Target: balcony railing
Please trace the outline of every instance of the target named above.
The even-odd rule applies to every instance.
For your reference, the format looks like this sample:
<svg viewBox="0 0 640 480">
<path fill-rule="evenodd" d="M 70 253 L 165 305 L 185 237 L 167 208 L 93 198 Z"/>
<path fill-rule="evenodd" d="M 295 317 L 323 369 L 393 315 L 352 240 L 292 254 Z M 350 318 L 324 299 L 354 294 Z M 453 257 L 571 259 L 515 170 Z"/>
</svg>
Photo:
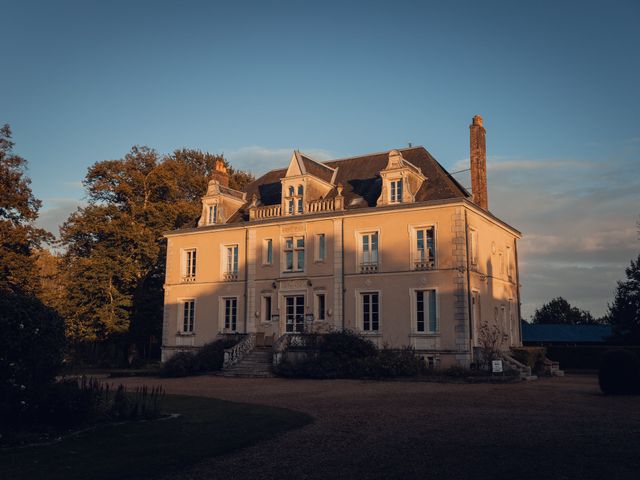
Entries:
<svg viewBox="0 0 640 480">
<path fill-rule="evenodd" d="M 306 213 L 313 213 L 333 211 L 335 210 L 335 198 L 329 199 L 321 199 L 313 201 L 307 202 L 307 206 Z"/>
<path fill-rule="evenodd" d="M 302 212 L 297 210 L 298 205 L 296 201 L 294 213 L 283 210 L 281 205 L 250 206 L 249 211 L 250 220 L 258 220 L 268 218 L 279 217 L 285 215 L 294 215 L 311 214 L 325 212 L 339 211 L 344 209 L 344 198 L 340 193 L 335 198 L 321 199 L 305 202 L 304 209 Z"/>
<path fill-rule="evenodd" d="M 376 263 L 364 263 L 360 265 L 360 273 L 363 274 L 374 273 L 378 272 L 378 264 Z"/>
<path fill-rule="evenodd" d="M 261 219 L 281 216 L 281 205 L 266 205 L 268 206 L 255 207 L 254 213 L 255 215 L 254 219 Z"/>
<path fill-rule="evenodd" d="M 182 283 L 191 283 L 196 281 L 196 279 L 195 275 L 192 275 L 188 276 L 183 276 L 181 279 Z"/>
<path fill-rule="evenodd" d="M 224 272 L 223 275 L 223 280 L 226 281 L 237 281 L 238 279 L 238 272 Z"/>
<path fill-rule="evenodd" d="M 432 259 L 420 259 L 414 261 L 414 269 L 417 270 L 431 270 L 435 268 L 435 261 Z"/>
</svg>

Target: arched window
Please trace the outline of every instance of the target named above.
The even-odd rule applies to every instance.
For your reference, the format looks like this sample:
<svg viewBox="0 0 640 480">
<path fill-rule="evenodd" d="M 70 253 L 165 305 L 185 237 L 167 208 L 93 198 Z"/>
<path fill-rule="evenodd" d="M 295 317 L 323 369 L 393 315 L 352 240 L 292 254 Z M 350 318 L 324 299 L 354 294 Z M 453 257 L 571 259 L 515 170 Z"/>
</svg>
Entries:
<svg viewBox="0 0 640 480">
<path fill-rule="evenodd" d="M 297 192 L 299 196 L 302 196 L 303 194 L 304 188 L 303 190 L 303 185 L 298 185 Z"/>
<path fill-rule="evenodd" d="M 292 186 L 290 186 L 288 190 L 289 194 L 289 196 L 294 196 L 294 187 Z"/>
</svg>

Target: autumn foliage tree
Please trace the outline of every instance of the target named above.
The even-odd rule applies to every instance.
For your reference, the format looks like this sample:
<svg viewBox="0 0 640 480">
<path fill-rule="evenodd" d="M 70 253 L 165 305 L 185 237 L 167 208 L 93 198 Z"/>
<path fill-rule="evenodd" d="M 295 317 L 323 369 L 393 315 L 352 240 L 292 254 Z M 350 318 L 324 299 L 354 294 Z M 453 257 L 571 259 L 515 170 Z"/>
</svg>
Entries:
<svg viewBox="0 0 640 480">
<path fill-rule="evenodd" d="M 39 280 L 38 271 L 33 253 L 46 241 L 51 238 L 50 234 L 34 225 L 41 203 L 33 194 L 30 187 L 30 179 L 25 175 L 27 163 L 25 159 L 13 153 L 13 144 L 10 126 L 6 124 L 0 128 L 0 290 L 6 292 L 34 294 L 39 290 Z"/>
<path fill-rule="evenodd" d="M 67 335 L 76 343 L 123 339 L 134 342 L 142 354 L 147 355 L 153 338 L 161 337 L 164 274 L 166 249 L 163 232 L 179 228 L 195 226 L 201 210 L 201 200 L 218 158 L 227 163 L 222 157 L 195 150 L 181 149 L 161 158 L 155 150 L 145 147 L 134 147 L 123 159 L 98 162 L 90 167 L 84 182 L 89 204 L 72 214 L 61 228 L 62 243 L 67 249 L 62 263 L 66 282 L 66 297 L 61 309 L 67 321 Z M 249 174 L 236 171 L 229 166 L 230 186 L 238 189 L 253 179 Z"/>
</svg>

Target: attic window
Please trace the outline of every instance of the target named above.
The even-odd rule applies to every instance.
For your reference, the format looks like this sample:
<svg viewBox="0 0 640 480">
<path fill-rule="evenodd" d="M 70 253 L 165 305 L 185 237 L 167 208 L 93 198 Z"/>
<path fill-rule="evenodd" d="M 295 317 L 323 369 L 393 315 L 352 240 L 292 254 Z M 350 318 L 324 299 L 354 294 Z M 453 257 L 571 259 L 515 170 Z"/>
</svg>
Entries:
<svg viewBox="0 0 640 480">
<path fill-rule="evenodd" d="M 294 186 L 289 186 L 287 190 L 288 194 L 285 198 L 286 202 L 286 210 L 289 215 L 298 214 L 304 213 L 304 189 L 303 185 L 298 185 L 296 189 Z"/>
<path fill-rule="evenodd" d="M 210 205 L 208 208 L 208 214 L 207 223 L 210 224 L 214 224 L 217 222 L 218 212 L 218 206 L 216 205 Z"/>
<path fill-rule="evenodd" d="M 403 187 L 403 182 L 402 178 L 397 180 L 390 181 L 390 203 L 402 203 Z"/>
</svg>

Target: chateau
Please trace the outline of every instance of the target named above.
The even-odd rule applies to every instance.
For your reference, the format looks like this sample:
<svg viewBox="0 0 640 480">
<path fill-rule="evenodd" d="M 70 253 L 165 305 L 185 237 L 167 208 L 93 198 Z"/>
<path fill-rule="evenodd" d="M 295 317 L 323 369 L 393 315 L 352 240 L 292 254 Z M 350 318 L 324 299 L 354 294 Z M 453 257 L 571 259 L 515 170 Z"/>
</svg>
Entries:
<svg viewBox="0 0 640 480">
<path fill-rule="evenodd" d="M 269 171 L 239 192 L 228 187 L 228 175 L 222 163 L 217 166 L 202 202 L 202 213 L 197 227 L 168 232 L 162 355 L 164 361 L 176 351 L 198 348 L 223 333 L 253 333 L 260 344 L 270 345 L 284 335 L 345 329 L 361 333 L 379 346 L 397 348 L 411 344 L 432 366 L 467 365 L 473 360 L 482 324 L 497 325 L 506 337 L 502 348 L 521 345 L 517 249 L 518 231 L 490 213 L 487 193 L 485 131 L 480 115 L 470 124 L 470 169 L 473 195 L 468 192 L 421 146 L 321 162 L 295 150 L 286 168 Z"/>
</svg>

